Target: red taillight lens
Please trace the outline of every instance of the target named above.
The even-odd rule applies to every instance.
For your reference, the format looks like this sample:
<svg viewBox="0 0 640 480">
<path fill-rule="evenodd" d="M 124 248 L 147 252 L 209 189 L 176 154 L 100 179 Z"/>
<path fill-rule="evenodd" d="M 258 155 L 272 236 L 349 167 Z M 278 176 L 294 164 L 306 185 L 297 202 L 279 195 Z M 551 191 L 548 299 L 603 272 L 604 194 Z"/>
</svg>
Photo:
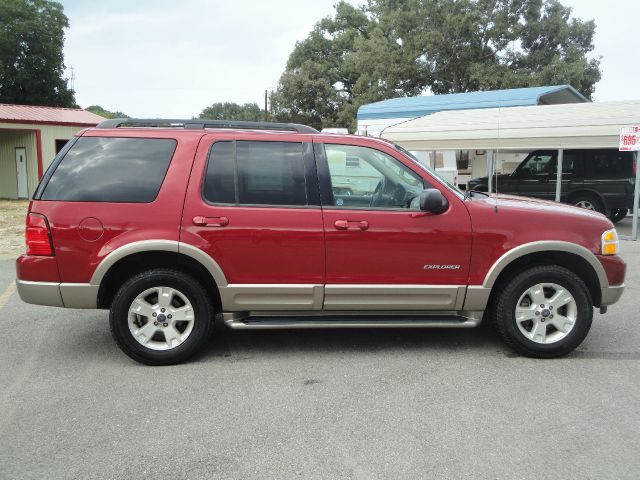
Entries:
<svg viewBox="0 0 640 480">
<path fill-rule="evenodd" d="M 27 255 L 49 256 L 53 256 L 53 250 L 50 237 L 48 224 L 46 218 L 42 215 L 34 213 L 29 213 L 27 217 L 26 224 L 25 238 L 26 240 L 26 251 Z"/>
</svg>

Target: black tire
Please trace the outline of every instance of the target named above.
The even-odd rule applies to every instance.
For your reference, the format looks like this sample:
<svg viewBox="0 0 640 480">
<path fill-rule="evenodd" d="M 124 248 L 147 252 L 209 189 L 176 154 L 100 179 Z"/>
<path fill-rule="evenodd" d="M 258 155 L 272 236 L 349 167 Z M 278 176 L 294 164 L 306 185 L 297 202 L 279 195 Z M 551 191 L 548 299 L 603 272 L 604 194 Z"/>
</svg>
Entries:
<svg viewBox="0 0 640 480">
<path fill-rule="evenodd" d="M 613 209 L 609 218 L 613 223 L 617 223 L 627 217 L 628 209 L 614 209 L 614 211 Z"/>
<path fill-rule="evenodd" d="M 168 269 L 154 269 L 137 274 L 122 285 L 114 297 L 110 311 L 110 326 L 113 337 L 123 352 L 136 361 L 149 365 L 169 365 L 184 362 L 198 351 L 208 339 L 213 328 L 214 310 L 212 302 L 203 286 L 193 277 L 181 271 Z M 156 350 L 146 347 L 136 340 L 129 328 L 129 310 L 135 298 L 146 290 L 155 287 L 169 287 L 178 291 L 187 298 L 193 308 L 193 326 L 189 335 L 177 346 L 164 350 Z"/>
<path fill-rule="evenodd" d="M 596 195 L 588 193 L 579 193 L 572 198 L 570 203 L 576 206 L 587 209 L 596 211 L 600 213 L 605 213 L 605 207 L 602 201 Z"/>
<path fill-rule="evenodd" d="M 518 274 L 499 286 L 500 290 L 493 305 L 493 315 L 498 333 L 510 348 L 523 355 L 535 358 L 552 358 L 566 355 L 580 345 L 587 335 L 591 327 L 593 312 L 591 296 L 584 282 L 571 271 L 563 267 L 551 265 L 533 267 Z M 553 343 L 544 344 L 535 342 L 523 334 L 518 327 L 515 317 L 516 304 L 525 291 L 535 285 L 542 283 L 554 283 L 567 290 L 574 298 L 576 305 L 576 318 L 573 327 L 564 337 Z"/>
</svg>

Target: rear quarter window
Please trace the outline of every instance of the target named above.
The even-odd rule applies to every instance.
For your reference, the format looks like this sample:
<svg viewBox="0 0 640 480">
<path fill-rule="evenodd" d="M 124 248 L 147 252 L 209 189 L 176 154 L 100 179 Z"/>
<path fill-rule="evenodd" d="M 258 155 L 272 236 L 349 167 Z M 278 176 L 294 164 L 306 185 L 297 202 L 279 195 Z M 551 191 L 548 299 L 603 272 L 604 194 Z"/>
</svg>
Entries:
<svg viewBox="0 0 640 480">
<path fill-rule="evenodd" d="M 41 196 L 43 200 L 98 202 L 108 202 L 145 203 L 152 202 L 156 198 L 178 143 L 172 139 L 126 138 L 96 137 L 80 137 L 70 149 L 54 171 Z"/>
<path fill-rule="evenodd" d="M 590 177 L 597 179 L 600 178 L 608 178 L 612 179 L 621 178 L 629 178 L 633 177 L 633 152 L 622 152 L 612 149 L 610 150 L 599 150 L 589 151 L 585 155 L 585 159 L 589 164 Z"/>
</svg>

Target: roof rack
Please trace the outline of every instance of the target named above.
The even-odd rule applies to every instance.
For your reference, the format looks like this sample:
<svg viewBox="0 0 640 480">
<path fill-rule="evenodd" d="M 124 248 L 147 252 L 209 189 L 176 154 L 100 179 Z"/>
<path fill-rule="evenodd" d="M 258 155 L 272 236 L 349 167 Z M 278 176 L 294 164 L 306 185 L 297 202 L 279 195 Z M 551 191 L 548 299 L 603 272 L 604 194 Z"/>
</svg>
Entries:
<svg viewBox="0 0 640 480">
<path fill-rule="evenodd" d="M 147 127 L 166 128 L 202 129 L 207 128 L 232 129 L 268 130 L 291 131 L 301 133 L 320 133 L 315 129 L 305 125 L 289 123 L 259 122 L 249 121 L 216 120 L 200 119 L 148 119 L 118 118 L 116 119 L 108 119 L 98 124 L 97 128 Z"/>
</svg>

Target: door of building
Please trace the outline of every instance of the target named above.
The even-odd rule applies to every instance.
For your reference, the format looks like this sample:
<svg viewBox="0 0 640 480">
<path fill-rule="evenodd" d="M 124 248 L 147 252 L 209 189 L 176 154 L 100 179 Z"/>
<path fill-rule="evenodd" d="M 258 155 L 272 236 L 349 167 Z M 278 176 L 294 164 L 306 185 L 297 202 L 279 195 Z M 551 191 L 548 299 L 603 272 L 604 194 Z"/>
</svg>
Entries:
<svg viewBox="0 0 640 480">
<path fill-rule="evenodd" d="M 17 178 L 17 198 L 29 198 L 28 190 L 27 175 L 27 171 L 26 148 L 22 147 L 16 147 L 15 150 L 15 155 Z"/>
</svg>

